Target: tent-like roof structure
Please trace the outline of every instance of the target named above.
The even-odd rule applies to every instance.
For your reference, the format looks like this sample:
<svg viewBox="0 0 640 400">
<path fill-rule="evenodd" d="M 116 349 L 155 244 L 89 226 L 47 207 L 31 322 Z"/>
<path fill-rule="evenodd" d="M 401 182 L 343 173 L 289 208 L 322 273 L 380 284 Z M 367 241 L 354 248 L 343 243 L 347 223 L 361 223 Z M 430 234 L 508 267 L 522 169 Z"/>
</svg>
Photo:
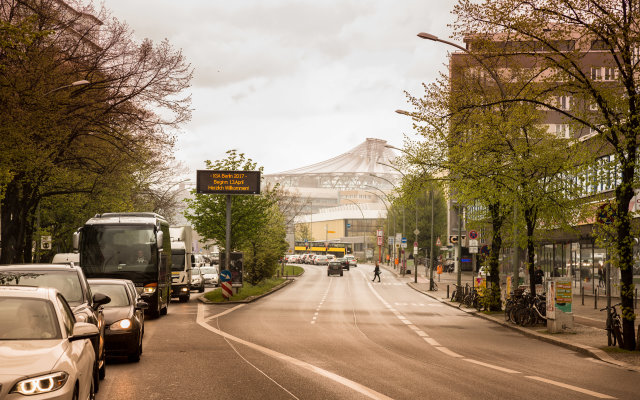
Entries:
<svg viewBox="0 0 640 400">
<path fill-rule="evenodd" d="M 391 166 L 396 155 L 383 139 L 367 138 L 366 141 L 345 153 L 322 162 L 299 168 L 274 174 L 264 175 L 267 181 L 280 183 L 284 186 L 291 187 L 329 188 L 342 190 L 365 189 L 368 185 L 386 189 L 391 189 L 401 174 Z"/>
</svg>

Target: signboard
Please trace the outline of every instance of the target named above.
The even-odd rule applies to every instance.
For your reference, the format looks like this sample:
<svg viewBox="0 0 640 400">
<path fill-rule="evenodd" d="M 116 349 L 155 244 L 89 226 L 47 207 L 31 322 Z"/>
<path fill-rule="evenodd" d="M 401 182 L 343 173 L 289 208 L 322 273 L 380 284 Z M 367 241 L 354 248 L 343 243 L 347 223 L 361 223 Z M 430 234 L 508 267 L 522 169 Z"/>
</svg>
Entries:
<svg viewBox="0 0 640 400">
<path fill-rule="evenodd" d="M 415 236 L 419 235 L 420 232 L 419 229 L 416 228 L 413 232 Z"/>
<path fill-rule="evenodd" d="M 226 171 L 198 170 L 196 187 L 197 193 L 212 194 L 260 194 L 260 189 L 261 175 L 260 171 Z"/>
<path fill-rule="evenodd" d="M 469 253 L 472 254 L 477 254 L 478 252 L 478 247 L 476 246 L 471 246 L 467 249 L 469 249 Z"/>
<path fill-rule="evenodd" d="M 227 282 L 231 281 L 231 272 L 228 270 L 222 270 L 220 273 L 220 280 L 223 282 Z"/>
<path fill-rule="evenodd" d="M 47 250 L 51 249 L 51 245 L 52 237 L 50 236 L 41 236 L 41 249 L 43 250 Z"/>
<path fill-rule="evenodd" d="M 376 234 L 378 237 L 382 237 L 383 235 L 383 231 L 382 229 L 378 229 Z"/>
<path fill-rule="evenodd" d="M 403 248 L 407 248 L 407 240 L 404 236 L 402 239 L 401 246 Z"/>
<path fill-rule="evenodd" d="M 555 297 L 556 305 L 557 309 L 562 311 L 568 313 L 572 312 L 572 302 L 573 298 L 571 280 L 559 279 L 556 282 L 556 290 Z"/>
<path fill-rule="evenodd" d="M 489 255 L 489 247 L 486 245 L 485 245 L 481 247 L 480 252 L 485 255 Z"/>
<path fill-rule="evenodd" d="M 452 244 L 457 244 L 458 242 L 458 235 L 450 235 L 449 238 L 449 242 Z M 461 235 L 460 238 L 464 241 L 466 237 L 465 235 Z"/>
<path fill-rule="evenodd" d="M 470 230 L 468 234 L 470 239 L 477 239 L 478 237 L 477 231 L 474 230 Z"/>
<path fill-rule="evenodd" d="M 436 246 L 437 247 L 443 246 L 442 245 L 442 241 L 441 243 L 440 237 L 438 237 L 435 244 Z"/>
<path fill-rule="evenodd" d="M 470 238 L 468 242 L 469 247 L 478 247 L 478 240 L 476 239 L 472 239 Z"/>
<path fill-rule="evenodd" d="M 548 286 L 546 304 L 546 315 L 547 319 L 556 319 L 556 308 L 555 293 L 556 295 L 555 286 L 556 282 L 552 280 L 546 282 Z M 537 286 L 536 291 L 537 293 Z"/>
<path fill-rule="evenodd" d="M 351 224 L 349 223 L 347 223 L 346 226 L 347 229 L 351 228 Z"/>
<path fill-rule="evenodd" d="M 388 239 L 388 244 L 390 245 L 394 245 L 395 238 L 393 236 L 389 236 Z"/>
<path fill-rule="evenodd" d="M 377 244 L 378 246 L 382 246 L 383 244 L 383 238 L 382 236 L 378 236 L 377 239 Z"/>
</svg>

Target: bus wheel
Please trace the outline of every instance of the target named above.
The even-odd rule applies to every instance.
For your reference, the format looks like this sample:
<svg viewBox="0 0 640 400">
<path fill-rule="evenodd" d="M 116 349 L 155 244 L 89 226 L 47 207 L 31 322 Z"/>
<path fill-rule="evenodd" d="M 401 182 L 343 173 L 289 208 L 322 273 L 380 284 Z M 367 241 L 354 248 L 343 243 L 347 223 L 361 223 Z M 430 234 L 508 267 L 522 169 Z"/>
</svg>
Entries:
<svg viewBox="0 0 640 400">
<path fill-rule="evenodd" d="M 167 302 L 165 306 L 166 307 L 163 307 L 160 311 L 160 315 L 167 315 L 169 304 L 169 302 Z"/>
</svg>

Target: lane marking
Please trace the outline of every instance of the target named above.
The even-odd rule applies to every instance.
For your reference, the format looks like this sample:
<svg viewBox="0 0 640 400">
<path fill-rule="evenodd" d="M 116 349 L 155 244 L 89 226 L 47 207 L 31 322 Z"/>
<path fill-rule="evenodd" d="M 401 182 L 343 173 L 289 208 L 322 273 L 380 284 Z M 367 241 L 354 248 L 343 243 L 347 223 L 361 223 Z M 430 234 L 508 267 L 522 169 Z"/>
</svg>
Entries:
<svg viewBox="0 0 640 400">
<path fill-rule="evenodd" d="M 331 380 L 364 395 L 369 398 L 374 399 L 392 400 L 392 398 L 351 380 L 326 370 L 308 363 L 286 355 L 265 347 L 239 338 L 211 326 L 205 322 L 204 318 L 200 318 L 204 315 L 204 310 L 200 311 L 200 308 L 204 309 L 204 304 L 199 304 L 199 309 L 197 323 L 206 329 L 225 338 L 244 345 L 250 348 L 272 357 L 302 368 Z M 222 315 L 216 315 L 215 317 Z"/>
<path fill-rule="evenodd" d="M 445 347 L 439 346 L 433 346 L 437 349 L 447 355 L 457 358 L 463 358 L 463 356 L 456 353 L 452 351 Z"/>
<path fill-rule="evenodd" d="M 465 358 L 462 360 L 472 363 L 483 366 L 489 368 L 496 369 L 496 370 L 511 374 L 516 374 L 521 373 L 521 372 L 498 366 L 486 363 L 472 359 Z"/>
<path fill-rule="evenodd" d="M 435 339 L 428 337 L 423 337 L 424 340 L 428 343 L 433 346 L 440 346 L 439 341 L 438 343 Z"/>
<path fill-rule="evenodd" d="M 571 390 L 585 394 L 595 397 L 605 399 L 616 399 L 615 397 L 592 391 L 578 387 L 547 379 L 535 376 L 525 376 L 527 378 L 535 380 L 553 385 Z"/>
</svg>

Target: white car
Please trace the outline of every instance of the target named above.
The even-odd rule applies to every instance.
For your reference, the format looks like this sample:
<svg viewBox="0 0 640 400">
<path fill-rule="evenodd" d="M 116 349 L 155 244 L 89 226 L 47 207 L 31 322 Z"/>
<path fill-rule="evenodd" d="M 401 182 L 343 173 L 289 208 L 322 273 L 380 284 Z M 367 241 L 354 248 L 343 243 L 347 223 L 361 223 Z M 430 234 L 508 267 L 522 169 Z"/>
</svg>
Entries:
<svg viewBox="0 0 640 400">
<path fill-rule="evenodd" d="M 99 335 L 99 330 L 93 323 L 77 322 L 71 309 L 62 295 L 52 288 L 43 288 L 20 286 L 0 286 L 0 337 L 0 398 L 13 399 L 44 398 L 87 399 L 94 397 L 94 372 L 95 352 L 90 339 Z"/>
<path fill-rule="evenodd" d="M 347 261 L 348 260 L 350 268 L 351 267 L 357 267 L 357 259 L 352 255 L 347 255 L 344 257 Z"/>
<path fill-rule="evenodd" d="M 200 271 L 202 274 L 204 278 L 205 282 L 205 284 L 212 284 L 216 287 L 219 283 L 219 272 L 217 268 L 212 266 L 202 266 L 204 267 L 200 267 Z"/>
<path fill-rule="evenodd" d="M 328 265 L 329 261 L 329 259 L 327 256 L 323 255 L 319 255 L 315 257 L 314 262 L 315 265 Z"/>
</svg>

